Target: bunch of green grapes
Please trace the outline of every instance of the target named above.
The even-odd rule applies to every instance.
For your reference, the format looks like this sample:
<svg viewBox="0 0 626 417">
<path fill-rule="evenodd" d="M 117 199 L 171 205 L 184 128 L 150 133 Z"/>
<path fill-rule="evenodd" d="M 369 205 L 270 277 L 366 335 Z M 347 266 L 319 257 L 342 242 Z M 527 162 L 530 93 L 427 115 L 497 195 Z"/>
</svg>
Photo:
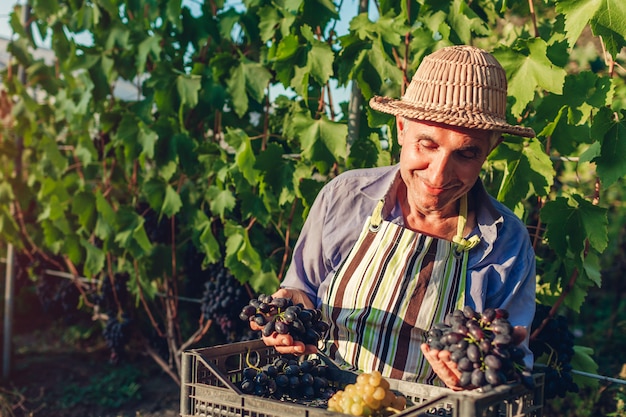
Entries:
<svg viewBox="0 0 626 417">
<path fill-rule="evenodd" d="M 328 400 L 328 410 L 355 416 L 384 416 L 394 414 L 405 409 L 406 405 L 406 398 L 401 395 L 396 395 L 390 388 L 389 382 L 383 377 L 379 371 L 359 374 L 355 383 L 346 385 L 343 390 L 339 390 Z"/>
</svg>

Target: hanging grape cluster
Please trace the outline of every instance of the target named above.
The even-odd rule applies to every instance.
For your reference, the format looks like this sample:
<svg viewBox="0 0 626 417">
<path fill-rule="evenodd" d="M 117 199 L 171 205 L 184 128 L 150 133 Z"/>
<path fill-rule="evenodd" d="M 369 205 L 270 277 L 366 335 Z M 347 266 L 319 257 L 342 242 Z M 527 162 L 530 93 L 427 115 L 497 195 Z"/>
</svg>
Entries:
<svg viewBox="0 0 626 417">
<path fill-rule="evenodd" d="M 530 348 L 534 355 L 536 363 L 545 362 L 545 367 L 540 368 L 544 373 L 544 397 L 549 400 L 558 396 L 563 398 L 567 392 L 578 392 L 580 387 L 573 381 L 571 360 L 574 354 L 574 337 L 568 328 L 567 319 L 561 315 L 556 315 L 549 319 L 537 336 L 530 338 Z M 531 329 L 531 334 L 537 329 L 548 316 L 551 306 L 537 304 L 535 315 Z"/>
<path fill-rule="evenodd" d="M 59 278 L 47 276 L 42 272 L 38 279 L 36 290 L 37 295 L 42 307 L 43 312 L 54 318 L 62 318 L 66 324 L 72 324 L 78 320 L 79 305 L 80 293 L 73 281 L 63 278 Z"/>
<path fill-rule="evenodd" d="M 389 382 L 383 377 L 379 371 L 359 374 L 355 383 L 346 385 L 343 390 L 339 390 L 328 400 L 328 410 L 331 411 L 356 416 L 380 416 L 391 415 L 403 410 L 406 406 L 407 401 L 405 397 L 401 395 L 396 395 L 390 388 Z"/>
<path fill-rule="evenodd" d="M 130 341 L 130 329 L 131 319 L 125 312 L 120 314 L 113 314 L 109 316 L 103 331 L 103 336 L 111 352 L 109 361 L 114 364 L 119 362 L 124 356 L 126 344 Z"/>
<path fill-rule="evenodd" d="M 253 321 L 258 325 L 262 327 L 262 336 L 269 336 L 275 332 L 279 334 L 288 334 L 292 336 L 294 340 L 302 342 L 309 345 L 317 345 L 329 328 L 328 324 L 322 320 L 321 310 L 317 309 L 307 309 L 301 304 L 294 304 L 292 300 L 287 298 L 273 297 L 270 295 L 261 294 L 256 298 L 250 299 L 247 305 L 243 307 L 240 313 L 240 318 L 246 322 Z"/>
<path fill-rule="evenodd" d="M 99 287 L 93 296 L 93 302 L 101 312 L 105 313 L 107 320 L 103 329 L 102 335 L 110 350 L 109 362 L 115 364 L 120 362 L 125 356 L 125 350 L 126 346 L 130 340 L 131 328 L 131 320 L 129 315 L 124 311 L 129 308 L 129 304 L 131 297 L 127 285 L 129 277 L 126 273 L 119 273 L 112 276 L 106 275 L 103 276 Z"/>
<path fill-rule="evenodd" d="M 438 323 L 429 330 L 427 342 L 431 349 L 442 350 L 447 350 L 451 352 L 451 360 L 457 364 L 457 369 L 461 371 L 460 386 L 466 388 L 494 387 L 508 382 L 519 381 L 530 387 L 534 385 L 531 373 L 526 369 L 523 361 L 525 354 L 521 347 L 513 345 L 513 327 L 508 320 L 508 310 L 488 308 L 481 313 L 476 312 L 470 307 L 466 305 L 462 310 L 458 309 L 449 314 L 444 323 Z"/>
<path fill-rule="evenodd" d="M 258 339 L 258 332 L 255 333 L 250 330 L 249 326 L 244 326 L 238 318 L 238 310 L 232 306 L 244 305 L 249 300 L 249 296 L 244 286 L 222 265 L 218 264 L 214 264 L 207 269 L 207 273 L 209 278 L 204 284 L 204 288 L 201 300 L 201 312 L 205 319 L 211 319 L 218 326 L 228 343 L 249 340 Z"/>
<path fill-rule="evenodd" d="M 279 355 L 273 362 L 260 368 L 249 366 L 243 369 L 243 378 L 240 384 L 242 392 L 273 399 L 297 401 L 320 399 L 324 401 L 331 397 L 335 391 L 333 377 L 327 366 L 318 358 L 314 357 L 310 358 L 298 357 L 294 355 Z"/>
</svg>

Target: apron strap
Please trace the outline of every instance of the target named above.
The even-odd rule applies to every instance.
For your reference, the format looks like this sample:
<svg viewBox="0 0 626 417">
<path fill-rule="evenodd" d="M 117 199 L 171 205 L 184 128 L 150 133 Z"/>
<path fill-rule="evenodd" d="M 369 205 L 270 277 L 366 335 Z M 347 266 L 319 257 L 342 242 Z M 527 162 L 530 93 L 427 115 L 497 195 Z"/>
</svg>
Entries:
<svg viewBox="0 0 626 417">
<path fill-rule="evenodd" d="M 458 220 L 457 225 L 457 234 L 453 237 L 453 241 L 456 245 L 457 251 L 461 252 L 468 251 L 475 247 L 480 241 L 480 237 L 476 235 L 472 236 L 468 239 L 463 238 L 463 231 L 465 227 L 467 219 L 468 199 L 466 193 L 461 197 L 460 204 L 460 208 Z"/>
</svg>

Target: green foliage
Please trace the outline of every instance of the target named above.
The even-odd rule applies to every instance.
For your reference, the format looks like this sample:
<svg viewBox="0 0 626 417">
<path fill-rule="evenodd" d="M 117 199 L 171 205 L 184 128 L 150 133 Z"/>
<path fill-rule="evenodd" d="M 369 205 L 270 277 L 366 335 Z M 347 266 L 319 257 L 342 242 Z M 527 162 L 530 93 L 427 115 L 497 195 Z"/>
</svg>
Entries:
<svg viewBox="0 0 626 417">
<path fill-rule="evenodd" d="M 549 0 L 536 5 L 537 13 L 531 14 L 525 1 L 496 2 L 464 1 L 380 2 L 376 20 L 365 13 L 352 17 L 347 33 L 338 36 L 335 29 L 341 10 L 331 1 L 295 0 L 276 3 L 263 0 L 238 4 L 210 1 L 193 8 L 179 0 L 136 2 L 95 0 L 91 2 L 32 2 L 31 34 L 19 21 L 19 6 L 10 18 L 15 35 L 7 48 L 13 59 L 1 75 L 11 101 L 10 120 L 0 133 L 0 238 L 45 266 L 91 277 L 97 282 L 127 273 L 135 302 L 137 313 L 173 318 L 177 314 L 153 314 L 164 306 L 154 300 L 158 293 L 178 294 L 177 287 L 188 279 L 187 254 L 198 253 L 203 266 L 222 261 L 238 280 L 258 292 L 273 292 L 282 278 L 299 231 L 317 192 L 325 182 L 346 169 L 391 164 L 397 159 L 393 119 L 370 110 L 367 101 L 376 94 L 399 97 L 424 55 L 448 44 L 470 43 L 492 51 L 506 69 L 509 83 L 509 120 L 536 129 L 536 139 L 507 138 L 485 165 L 484 181 L 490 191 L 525 220 L 537 246 L 539 300 L 561 304 L 578 313 L 590 288 L 601 286 L 601 255 L 609 247 L 608 206 L 598 198 L 626 175 L 623 72 L 616 71 L 626 40 L 626 11 L 621 1 Z M 349 86 L 358 85 L 365 103 L 359 111 L 359 138 L 348 138 L 347 114 L 339 114 L 329 85 Z M 35 58 L 36 38 L 42 38 L 54 50 L 54 63 Z M 133 88 L 133 97 L 119 98 L 114 88 L 120 82 Z M 584 166 L 587 175 L 572 175 Z"/>
<path fill-rule="evenodd" d="M 63 387 L 63 391 L 60 398 L 57 399 L 62 408 L 70 408 L 80 404 L 84 406 L 92 406 L 96 405 L 111 408 L 117 408 L 131 401 L 141 398 L 141 386 L 137 382 L 141 371 L 135 367 L 127 365 L 122 367 L 117 367 L 98 375 L 93 375 L 88 385 L 79 385 L 70 381 Z"/>
</svg>

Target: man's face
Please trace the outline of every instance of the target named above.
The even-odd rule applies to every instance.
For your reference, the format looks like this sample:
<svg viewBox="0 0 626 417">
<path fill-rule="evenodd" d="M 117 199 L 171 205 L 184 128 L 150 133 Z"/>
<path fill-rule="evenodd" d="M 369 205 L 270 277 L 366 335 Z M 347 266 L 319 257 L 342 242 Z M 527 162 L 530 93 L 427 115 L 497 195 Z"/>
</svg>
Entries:
<svg viewBox="0 0 626 417">
<path fill-rule="evenodd" d="M 471 189 L 478 177 L 482 166 L 492 147 L 492 133 L 487 131 L 455 127 L 431 122 L 425 122 L 398 117 L 397 121 L 398 131 L 398 141 L 401 146 L 400 163 L 401 175 L 407 187 L 407 198 L 411 207 L 425 214 L 438 212 L 442 215 L 452 215 L 457 213 L 456 200 Z"/>
</svg>

